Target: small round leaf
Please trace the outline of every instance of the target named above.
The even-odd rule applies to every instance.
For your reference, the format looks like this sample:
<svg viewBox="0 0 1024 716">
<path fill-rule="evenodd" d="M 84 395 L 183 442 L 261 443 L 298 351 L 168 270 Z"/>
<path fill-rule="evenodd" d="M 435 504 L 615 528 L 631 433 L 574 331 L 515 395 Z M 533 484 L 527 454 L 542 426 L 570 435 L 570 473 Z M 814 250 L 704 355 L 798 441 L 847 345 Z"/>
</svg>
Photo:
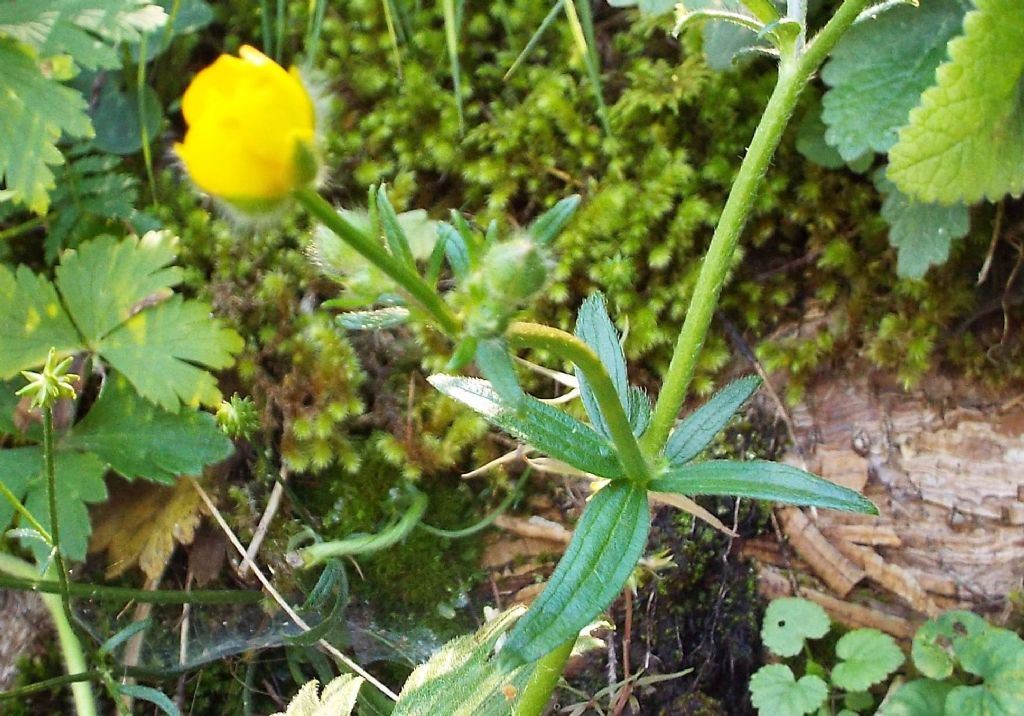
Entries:
<svg viewBox="0 0 1024 716">
<path fill-rule="evenodd" d="M 922 674 L 930 679 L 942 680 L 949 677 L 952 673 L 954 665 L 953 656 L 954 641 L 979 633 L 986 628 L 985 620 L 970 611 L 950 611 L 930 620 L 919 629 L 913 639 L 911 654 L 915 666 Z"/>
<path fill-rule="evenodd" d="M 892 697 L 887 701 L 883 712 L 884 716 L 930 716 L 943 714 L 947 696 L 952 688 L 952 684 L 942 681 L 937 681 L 929 679 L 918 679 L 907 683 L 900 687 Z"/>
<path fill-rule="evenodd" d="M 846 634 L 836 643 L 836 654 L 842 661 L 835 666 L 832 673 L 832 680 L 835 685 L 849 691 L 865 691 L 873 685 L 883 681 L 904 663 L 905 658 L 903 653 L 892 637 L 876 629 L 857 629 Z"/>
<path fill-rule="evenodd" d="M 824 681 L 816 676 L 806 675 L 797 681 L 789 667 L 782 664 L 772 664 L 761 667 L 752 677 L 749 686 L 752 697 L 752 702 L 761 716 L 801 716 L 812 712 L 822 705 L 827 697 L 828 690 Z"/>
<path fill-rule="evenodd" d="M 962 667 L 967 671 L 985 680 L 981 685 L 955 687 L 947 696 L 945 713 L 961 716 L 1018 716 L 1024 712 L 1024 641 L 1010 630 L 990 627 L 973 636 L 962 638 L 955 645 Z"/>
<path fill-rule="evenodd" d="M 822 607 L 805 599 L 789 597 L 773 600 L 767 608 L 761 632 L 763 643 L 774 653 L 783 657 L 793 656 L 799 653 L 803 647 L 805 639 L 817 639 L 823 637 L 830 629 L 830 620 Z"/>
</svg>

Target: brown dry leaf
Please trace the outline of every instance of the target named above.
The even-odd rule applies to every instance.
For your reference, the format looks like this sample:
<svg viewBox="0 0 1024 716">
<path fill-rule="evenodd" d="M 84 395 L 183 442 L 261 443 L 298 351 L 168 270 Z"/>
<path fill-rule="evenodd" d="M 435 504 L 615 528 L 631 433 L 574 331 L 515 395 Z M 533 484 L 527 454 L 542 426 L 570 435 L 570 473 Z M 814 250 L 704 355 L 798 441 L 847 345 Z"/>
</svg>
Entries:
<svg viewBox="0 0 1024 716">
<path fill-rule="evenodd" d="M 94 529 L 90 543 L 90 552 L 107 551 L 109 562 L 106 574 L 107 579 L 117 577 L 136 565 L 153 581 L 160 578 L 177 544 L 191 544 L 200 521 L 202 502 L 196 491 L 184 480 L 179 480 L 172 488 L 141 481 L 129 483 L 119 482 L 111 492 L 112 498 L 93 512 Z"/>
</svg>

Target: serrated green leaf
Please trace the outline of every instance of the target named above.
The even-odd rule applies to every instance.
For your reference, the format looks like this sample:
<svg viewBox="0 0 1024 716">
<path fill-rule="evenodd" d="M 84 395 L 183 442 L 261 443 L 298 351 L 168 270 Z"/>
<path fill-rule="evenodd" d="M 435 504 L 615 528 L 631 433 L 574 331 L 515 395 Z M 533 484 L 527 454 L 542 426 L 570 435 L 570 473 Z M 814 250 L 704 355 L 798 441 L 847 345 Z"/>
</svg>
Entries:
<svg viewBox="0 0 1024 716">
<path fill-rule="evenodd" d="M 136 684 L 118 684 L 117 688 L 120 693 L 131 698 L 151 703 L 158 707 L 161 711 L 169 716 L 180 716 L 180 712 L 178 708 L 170 698 L 162 692 L 154 688 Z"/>
<path fill-rule="evenodd" d="M 122 376 L 116 374 L 109 376 L 99 397 L 86 416 L 61 443 L 62 449 L 76 449 L 93 453 L 105 461 L 113 469 L 128 479 L 140 477 L 171 485 L 179 475 L 199 475 L 205 466 L 225 460 L 233 450 L 232 443 L 218 428 L 213 416 L 205 412 L 189 411 L 170 413 L 137 396 Z"/>
<path fill-rule="evenodd" d="M 51 283 L 24 266 L 18 267 L 16 273 L 0 264 L 0 335 L 4 336 L 0 344 L 0 379 L 12 378 L 20 371 L 42 365 L 50 349 L 54 348 L 61 354 L 79 350 L 81 339 L 66 313 Z"/>
<path fill-rule="evenodd" d="M 111 230 L 120 230 L 128 220 L 135 226 L 146 216 L 135 209 L 138 196 L 138 178 L 123 171 L 120 158 L 108 155 L 92 153 L 91 144 L 82 143 L 65 151 L 67 162 L 57 178 L 57 184 L 51 194 L 51 206 L 47 221 L 48 229 L 44 243 L 47 263 L 55 263 L 62 248 L 76 246 L 95 235 L 97 226 L 105 226 Z"/>
<path fill-rule="evenodd" d="M 512 608 L 485 625 L 475 634 L 460 637 L 446 644 L 425 664 L 415 669 L 404 685 L 392 716 L 434 716 L 441 714 L 456 716 L 504 716 L 510 712 L 515 702 L 507 697 L 506 690 L 517 694 L 521 693 L 533 671 L 533 665 L 525 665 L 509 673 L 501 671 L 491 656 L 498 640 L 522 613 L 522 608 Z"/>
<path fill-rule="evenodd" d="M 960 0 L 929 0 L 916 7 L 908 5 L 894 8 L 873 19 L 853 26 L 836 46 L 822 72 L 822 78 L 830 88 L 824 96 L 822 117 L 828 128 L 825 136 L 828 144 L 836 148 L 845 161 L 851 161 L 868 152 L 887 152 L 896 141 L 897 130 L 904 125 L 923 91 L 933 83 L 935 69 L 946 56 L 946 43 L 958 30 L 965 10 Z"/>
<path fill-rule="evenodd" d="M 984 680 L 982 684 L 956 687 L 948 694 L 946 702 L 946 713 L 962 716 L 1016 716 L 1024 712 L 1024 640 L 1009 630 L 989 627 L 979 633 L 963 638 L 956 648 L 961 665 L 965 671 L 980 677 Z"/>
<path fill-rule="evenodd" d="M 54 176 L 49 167 L 63 163 L 63 158 L 56 145 L 61 136 L 88 137 L 94 132 L 86 110 L 86 101 L 79 93 L 45 77 L 32 57 L 18 44 L 4 37 L 0 29 L 0 100 L 0 178 L 4 179 L 14 201 L 22 203 L 38 214 L 45 214 L 49 205 L 49 190 L 54 187 Z"/>
<path fill-rule="evenodd" d="M 747 376 L 731 383 L 717 393 L 703 405 L 684 419 L 674 430 L 667 441 L 664 452 L 665 456 L 672 465 L 682 465 L 690 461 L 701 453 L 759 386 L 761 382 L 757 376 Z"/>
<path fill-rule="evenodd" d="M 380 330 L 395 327 L 406 323 L 410 315 L 409 309 L 398 306 L 394 306 L 375 310 L 350 312 L 339 315 L 336 319 L 338 325 L 348 330 L 371 331 Z"/>
<path fill-rule="evenodd" d="M 329 682 L 321 695 L 318 696 L 319 682 L 315 681 L 307 682 L 289 704 L 286 711 L 277 713 L 272 716 L 349 716 L 354 708 L 363 679 L 346 673 Z"/>
<path fill-rule="evenodd" d="M 913 638 L 911 654 L 915 667 L 927 678 L 939 680 L 946 679 L 952 674 L 954 666 L 954 645 L 964 638 L 977 634 L 987 628 L 985 620 L 972 612 L 966 611 L 950 611 L 931 619 L 918 629 Z"/>
<path fill-rule="evenodd" d="M 107 467 L 100 459 L 90 454 L 58 450 L 55 457 L 55 469 L 57 489 L 57 509 L 60 522 L 62 551 L 71 560 L 84 560 L 91 527 L 86 504 L 106 500 L 107 492 L 103 477 Z M 37 446 L 0 451 L 0 476 L 12 491 L 20 483 L 23 487 L 22 494 L 17 493 L 27 510 L 49 531 L 51 527 L 49 516 L 46 482 L 43 473 L 42 450 Z M 47 547 L 35 541 L 25 545 L 32 550 L 38 563 L 47 559 Z"/>
<path fill-rule="evenodd" d="M 953 241 L 961 239 L 968 233 L 970 220 L 968 207 L 960 202 L 947 206 L 939 204 L 919 202 L 902 193 L 888 180 L 878 177 L 876 184 L 885 197 L 880 214 L 890 226 L 889 241 L 898 251 L 897 273 L 902 277 L 920 279 L 931 265 L 942 265 L 948 259 L 950 247 Z"/>
<path fill-rule="evenodd" d="M 773 600 L 766 610 L 761 631 L 762 642 L 774 653 L 783 657 L 795 656 L 802 650 L 806 639 L 819 639 L 829 632 L 830 620 L 823 608 L 817 604 L 801 598 L 787 597 Z"/>
<path fill-rule="evenodd" d="M 548 245 L 554 241 L 573 217 L 580 204 L 581 199 L 580 195 L 572 195 L 558 202 L 540 216 L 529 226 L 528 231 L 537 243 L 541 245 Z"/>
<path fill-rule="evenodd" d="M 789 666 L 781 664 L 771 664 L 761 667 L 751 678 L 749 686 L 753 704 L 758 710 L 759 716 L 801 716 L 812 712 L 823 704 L 828 694 L 827 686 L 820 677 L 812 675 L 804 675 L 798 682 Z"/>
<path fill-rule="evenodd" d="M 918 679 L 902 685 L 891 698 L 886 701 L 884 707 L 878 712 L 879 716 L 940 716 L 945 713 L 944 709 L 947 697 L 953 687 L 952 683 L 927 679 Z"/>
<path fill-rule="evenodd" d="M 903 653 L 892 637 L 876 629 L 862 628 L 847 633 L 836 643 L 836 654 L 842 660 L 832 669 L 832 680 L 836 686 L 849 691 L 865 691 L 872 686 L 883 681 L 906 661 Z"/>
<path fill-rule="evenodd" d="M 669 468 L 667 472 L 649 484 L 650 490 L 687 495 L 710 495 L 733 496 L 776 501 L 794 505 L 811 506 L 870 514 L 878 514 L 876 506 L 859 493 L 789 465 L 767 461 L 745 461 L 713 460 Z"/>
<path fill-rule="evenodd" d="M 128 378 L 139 394 L 167 410 L 174 411 L 181 405 L 216 405 L 221 397 L 215 378 L 204 368 L 217 369 L 228 367 L 233 361 L 233 355 L 242 349 L 243 341 L 235 331 L 224 327 L 210 315 L 210 306 L 198 301 L 184 302 L 179 294 L 168 300 L 133 316 L 98 343 L 97 350 L 111 365 Z"/>
<path fill-rule="evenodd" d="M 620 341 L 620 336 L 609 316 L 603 296 L 599 293 L 594 293 L 585 300 L 579 310 L 574 334 L 585 342 L 595 353 L 607 371 L 625 412 L 629 415 L 629 387 L 625 357 Z M 599 433 L 608 438 L 611 434 L 593 391 L 581 370 L 577 367 L 575 371 L 583 404 L 592 423 Z"/>
<path fill-rule="evenodd" d="M 595 494 L 581 516 L 569 545 L 542 593 L 532 604 L 528 612 L 516 625 L 498 656 L 503 667 L 509 669 L 538 659 L 573 637 L 611 603 L 621 590 L 643 552 L 650 524 L 647 494 L 643 487 L 627 482 L 612 482 Z"/>
<path fill-rule="evenodd" d="M 143 32 L 151 32 L 163 26 L 168 18 L 162 7 L 147 0 L 10 0 L 0 6 L 0 34 L 13 37 L 33 47 L 42 56 L 70 54 L 78 64 L 88 69 L 111 69 L 119 67 L 121 63 L 117 45 L 125 41 L 139 41 Z"/>
<path fill-rule="evenodd" d="M 144 307 L 144 301 L 164 298 L 170 295 L 172 287 L 181 282 L 181 269 L 169 266 L 176 256 L 173 242 L 168 235 L 154 232 L 141 239 L 130 237 L 120 240 L 110 236 L 103 236 L 82 245 L 79 249 L 66 252 L 56 270 L 56 283 L 76 325 L 82 332 L 88 345 L 95 346 L 109 333 Z"/>
<path fill-rule="evenodd" d="M 624 472 L 609 442 L 588 426 L 565 413 L 528 395 L 519 412 L 503 401 L 487 381 L 472 378 L 435 374 L 427 379 L 440 392 L 466 405 L 493 424 L 550 456 L 586 472 L 611 479 L 621 478 Z"/>
<path fill-rule="evenodd" d="M 952 40 L 948 47 L 950 59 L 936 71 L 937 84 L 924 92 L 919 106 L 911 112 L 909 124 L 900 131 L 898 143 L 890 150 L 889 178 L 905 193 L 921 201 L 945 203 L 964 202 L 970 205 L 984 198 L 995 201 L 1008 193 L 1016 195 L 1024 191 L 1024 105 L 1022 101 L 1022 81 L 1024 77 L 1024 23 L 1019 0 L 975 0 L 976 9 L 966 15 L 963 22 L 964 34 Z"/>
</svg>

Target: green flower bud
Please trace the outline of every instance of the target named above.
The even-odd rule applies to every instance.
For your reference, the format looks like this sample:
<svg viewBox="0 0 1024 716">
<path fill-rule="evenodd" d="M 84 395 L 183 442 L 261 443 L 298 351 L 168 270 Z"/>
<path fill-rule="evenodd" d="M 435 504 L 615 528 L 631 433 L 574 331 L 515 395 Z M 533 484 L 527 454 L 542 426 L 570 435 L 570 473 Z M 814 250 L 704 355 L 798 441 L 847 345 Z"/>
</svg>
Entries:
<svg viewBox="0 0 1024 716">
<path fill-rule="evenodd" d="M 482 275 L 484 286 L 489 294 L 500 302 L 511 304 L 520 304 L 525 302 L 541 290 L 546 282 L 548 269 L 546 256 L 541 247 L 537 246 L 531 239 L 523 237 L 496 244 L 490 248 L 483 258 Z"/>
</svg>

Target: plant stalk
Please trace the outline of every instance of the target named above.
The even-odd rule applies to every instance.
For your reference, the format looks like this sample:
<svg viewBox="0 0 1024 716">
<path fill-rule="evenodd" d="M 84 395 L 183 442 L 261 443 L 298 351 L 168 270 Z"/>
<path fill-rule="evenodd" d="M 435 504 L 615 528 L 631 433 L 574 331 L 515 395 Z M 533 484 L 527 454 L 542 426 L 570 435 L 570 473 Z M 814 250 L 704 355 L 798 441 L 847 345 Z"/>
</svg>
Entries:
<svg viewBox="0 0 1024 716">
<path fill-rule="evenodd" d="M 664 383 L 655 406 L 650 425 L 641 441 L 647 455 L 655 455 L 661 451 L 682 406 L 738 243 L 764 176 L 804 87 L 846 30 L 852 25 L 869 0 L 845 0 L 827 25 L 800 53 L 781 59 L 778 80 L 738 172 L 704 260 Z"/>
<path fill-rule="evenodd" d="M 512 322 L 506 334 L 510 346 L 526 347 L 547 350 L 575 364 L 582 371 L 591 387 L 608 427 L 619 458 L 627 478 L 644 485 L 651 479 L 651 471 L 638 444 L 614 386 L 604 365 L 590 347 L 576 336 L 549 326 L 524 322 Z"/>
<path fill-rule="evenodd" d="M 53 594 L 42 594 L 41 597 L 51 616 L 58 638 L 68 675 L 72 677 L 78 676 L 83 680 L 71 681 L 71 688 L 77 716 L 97 716 L 98 712 L 92 687 L 85 675 L 94 673 L 89 670 L 87 660 L 80 641 L 69 618 L 70 612 L 66 601 Z M 21 579 L 36 579 L 36 570 L 32 565 L 12 555 L 0 553 L 0 571 Z"/>
<path fill-rule="evenodd" d="M 456 336 L 459 331 L 459 324 L 449 308 L 438 294 L 418 275 L 385 250 L 379 243 L 353 225 L 337 212 L 334 207 L 313 189 L 304 188 L 296 191 L 295 196 L 299 203 L 317 219 L 397 283 L 432 317 L 447 335 Z"/>
<path fill-rule="evenodd" d="M 43 410 L 43 449 L 44 469 L 47 485 L 48 508 L 53 546 L 54 562 L 56 569 L 59 586 L 60 600 L 63 606 L 64 615 L 69 625 L 74 623 L 72 615 L 66 568 L 62 554 L 58 513 L 54 456 L 55 452 L 54 445 L 53 411 L 51 405 L 44 405 Z"/>
<path fill-rule="evenodd" d="M 576 640 L 572 638 L 539 660 L 532 675 L 524 688 L 523 693 L 513 712 L 513 716 L 540 716 L 547 704 L 569 657 Z"/>
</svg>

